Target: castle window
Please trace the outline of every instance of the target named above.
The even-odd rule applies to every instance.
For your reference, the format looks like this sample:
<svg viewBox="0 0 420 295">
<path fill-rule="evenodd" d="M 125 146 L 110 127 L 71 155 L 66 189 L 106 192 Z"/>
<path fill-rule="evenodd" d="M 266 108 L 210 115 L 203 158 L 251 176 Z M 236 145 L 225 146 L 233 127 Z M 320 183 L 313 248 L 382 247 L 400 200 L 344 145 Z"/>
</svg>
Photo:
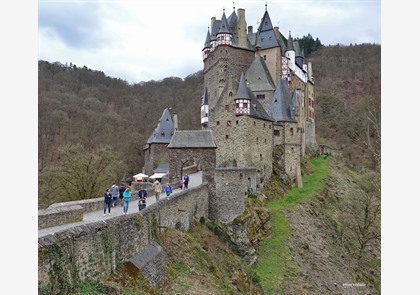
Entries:
<svg viewBox="0 0 420 295">
<path fill-rule="evenodd" d="M 256 122 L 254 120 L 254 126 L 256 126 Z"/>
<path fill-rule="evenodd" d="M 225 135 L 225 139 L 229 139 L 229 135 Z"/>
<path fill-rule="evenodd" d="M 267 141 L 268 140 L 264 139 L 264 142 L 267 143 Z"/>
<path fill-rule="evenodd" d="M 266 128 L 266 124 L 264 122 L 263 127 L 264 128 Z"/>
<path fill-rule="evenodd" d="M 236 125 L 239 125 L 239 121 L 237 119 L 236 121 Z"/>
<path fill-rule="evenodd" d="M 217 120 L 216 125 L 220 125 L 220 121 L 218 121 Z"/>
<path fill-rule="evenodd" d="M 225 111 L 229 111 L 229 105 L 225 105 Z"/>
<path fill-rule="evenodd" d="M 256 141 L 258 144 L 258 138 L 257 136 Z"/>
<path fill-rule="evenodd" d="M 290 135 L 293 136 L 293 128 L 290 128 Z"/>
<path fill-rule="evenodd" d="M 243 177 L 243 174 L 241 173 L 240 172 L 239 177 L 242 181 Z"/>
<path fill-rule="evenodd" d="M 229 97 L 232 97 L 233 93 L 231 92 L 229 92 Z"/>
<path fill-rule="evenodd" d="M 231 127 L 231 122 L 232 121 L 228 120 L 226 125 L 227 127 Z"/>
<path fill-rule="evenodd" d="M 263 159 L 262 154 L 260 154 L 260 161 L 264 160 Z"/>
<path fill-rule="evenodd" d="M 271 125 L 269 125 L 269 129 L 271 130 Z"/>
<path fill-rule="evenodd" d="M 280 131 L 278 130 L 274 130 L 274 136 L 280 136 Z"/>
</svg>

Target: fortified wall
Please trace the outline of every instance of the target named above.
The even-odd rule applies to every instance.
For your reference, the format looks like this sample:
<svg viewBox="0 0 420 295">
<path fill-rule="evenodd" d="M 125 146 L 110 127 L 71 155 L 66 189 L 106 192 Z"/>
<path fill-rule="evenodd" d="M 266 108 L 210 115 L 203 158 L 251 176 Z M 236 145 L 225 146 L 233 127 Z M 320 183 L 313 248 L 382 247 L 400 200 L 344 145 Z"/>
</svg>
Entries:
<svg viewBox="0 0 420 295">
<path fill-rule="evenodd" d="M 38 284 L 39 290 L 54 290 L 54 287 L 60 289 L 64 286 L 72 286 L 83 280 L 100 281 L 110 276 L 118 266 L 128 261 L 142 269 L 144 277 L 154 286 L 159 285 L 165 277 L 166 273 L 165 256 L 160 247 L 156 242 L 156 235 L 167 228 L 174 228 L 188 231 L 195 219 L 208 219 L 208 207 L 209 185 L 205 183 L 193 188 L 175 193 L 157 202 L 134 214 L 120 216 L 94 223 L 78 226 L 50 235 L 38 238 Z"/>
</svg>

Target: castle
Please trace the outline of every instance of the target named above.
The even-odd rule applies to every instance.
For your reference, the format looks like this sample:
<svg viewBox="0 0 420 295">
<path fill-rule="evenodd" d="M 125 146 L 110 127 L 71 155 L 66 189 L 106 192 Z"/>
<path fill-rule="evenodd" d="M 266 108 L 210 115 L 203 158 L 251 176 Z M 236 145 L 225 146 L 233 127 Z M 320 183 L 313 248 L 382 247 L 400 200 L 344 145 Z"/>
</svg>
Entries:
<svg viewBox="0 0 420 295">
<path fill-rule="evenodd" d="M 221 173 L 221 169 L 236 169 L 239 175 L 249 174 L 248 168 L 255 169 L 255 175 L 247 178 L 255 185 L 255 190 L 261 190 L 270 177 L 273 169 L 273 151 L 278 146 L 282 152 L 280 162 L 284 172 L 295 186 L 301 186 L 300 162 L 308 147 L 317 145 L 315 136 L 314 87 L 311 63 L 306 62 L 303 49 L 292 39 L 290 30 L 287 38 L 280 32 L 278 27 L 273 27 L 266 5 L 264 14 L 255 33 L 252 26 L 247 26 L 244 9 L 234 10 L 227 18 L 224 9 L 220 20 L 212 16 L 202 51 L 204 82 L 203 94 L 201 98 L 201 120 L 202 132 L 210 132 L 214 141 L 200 146 L 202 148 L 209 148 L 215 146 L 214 180 L 225 178 L 226 170 Z M 181 148 L 179 139 L 173 139 L 181 134 L 177 129 L 168 109 L 165 109 L 156 129 L 150 137 L 145 147 L 145 173 L 152 173 L 152 168 L 158 165 L 157 159 L 168 159 L 167 153 L 169 149 Z M 174 180 L 182 175 L 182 171 L 170 171 L 169 178 Z M 182 130 L 182 136 L 194 146 L 194 137 L 188 136 Z M 220 194 L 216 181 L 215 197 Z M 198 159 L 190 156 L 195 163 Z M 195 136 L 202 133 L 194 131 Z M 197 153 L 197 148 L 192 154 Z"/>
</svg>

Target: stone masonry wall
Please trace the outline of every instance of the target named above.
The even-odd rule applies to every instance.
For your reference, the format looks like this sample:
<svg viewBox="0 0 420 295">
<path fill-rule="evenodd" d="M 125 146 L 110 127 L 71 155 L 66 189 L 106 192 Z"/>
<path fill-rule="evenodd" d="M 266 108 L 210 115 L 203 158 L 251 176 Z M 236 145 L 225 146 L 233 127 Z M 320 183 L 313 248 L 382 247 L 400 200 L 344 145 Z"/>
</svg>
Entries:
<svg viewBox="0 0 420 295">
<path fill-rule="evenodd" d="M 46 209 L 42 209 L 38 210 L 38 229 L 41 229 L 54 226 L 75 222 L 83 220 L 83 207 L 79 205 L 71 205 L 69 206 L 65 206 L 56 208 Z"/>
<path fill-rule="evenodd" d="M 256 168 L 247 168 L 243 169 L 237 168 L 219 168 L 215 170 L 216 194 L 209 201 L 209 218 L 213 220 L 217 220 L 221 222 L 228 222 L 232 220 L 243 213 L 245 209 L 245 200 L 248 187 L 255 191 L 256 189 L 257 177 Z"/>
<path fill-rule="evenodd" d="M 99 281 L 106 278 L 114 272 L 117 266 L 127 261 L 132 257 L 141 252 L 153 241 L 157 232 L 163 231 L 168 227 L 189 230 L 194 218 L 208 218 L 208 199 L 209 191 L 207 183 L 190 189 L 178 192 L 153 204 L 134 214 L 118 216 L 107 220 L 79 226 L 50 235 L 45 236 L 38 239 L 38 282 L 39 290 L 44 289 L 51 290 L 51 286 L 61 286 L 72 285 L 82 280 Z M 162 273 L 155 271 L 149 263 L 145 277 L 153 277 L 155 281 L 160 281 L 165 278 L 156 279 L 156 273 Z"/>
</svg>

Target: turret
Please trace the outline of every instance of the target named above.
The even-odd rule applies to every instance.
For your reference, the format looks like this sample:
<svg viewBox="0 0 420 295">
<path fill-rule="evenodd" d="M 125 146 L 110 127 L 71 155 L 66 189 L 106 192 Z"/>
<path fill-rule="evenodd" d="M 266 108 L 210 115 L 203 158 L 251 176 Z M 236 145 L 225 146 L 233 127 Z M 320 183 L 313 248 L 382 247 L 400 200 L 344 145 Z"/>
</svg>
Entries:
<svg viewBox="0 0 420 295">
<path fill-rule="evenodd" d="M 206 86 L 202 97 L 201 110 L 201 124 L 204 129 L 207 127 L 208 127 L 208 97 L 207 86 Z"/>
<path fill-rule="evenodd" d="M 291 71 L 295 71 L 295 51 L 293 45 L 293 41 L 291 36 L 291 32 L 289 30 L 289 35 L 288 39 L 287 46 L 285 54 L 288 59 L 288 66 Z"/>
<path fill-rule="evenodd" d="M 205 60 L 210 52 L 211 45 L 210 44 L 210 30 L 208 27 L 208 30 L 206 38 L 204 45 L 204 47 L 202 51 L 203 53 L 203 60 Z"/>
<path fill-rule="evenodd" d="M 223 11 L 220 28 L 216 36 L 218 45 L 232 45 L 232 42 L 233 36 L 229 27 L 228 22 L 226 18 L 225 12 Z"/>
<path fill-rule="evenodd" d="M 235 100 L 235 106 L 236 116 L 247 115 L 251 114 L 250 113 L 250 109 L 251 105 L 250 106 L 251 101 L 245 81 L 244 75 L 242 72 L 240 79 L 238 90 L 237 89 L 237 94 Z"/>
</svg>

